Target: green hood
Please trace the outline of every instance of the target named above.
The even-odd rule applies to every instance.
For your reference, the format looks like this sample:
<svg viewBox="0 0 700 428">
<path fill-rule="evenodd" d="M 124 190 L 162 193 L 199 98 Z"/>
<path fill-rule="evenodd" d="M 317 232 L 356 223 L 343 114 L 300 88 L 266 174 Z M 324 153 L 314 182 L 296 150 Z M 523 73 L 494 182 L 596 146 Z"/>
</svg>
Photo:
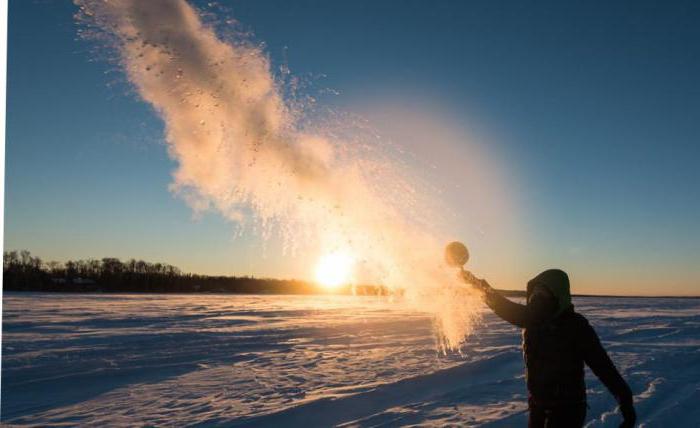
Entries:
<svg viewBox="0 0 700 428">
<path fill-rule="evenodd" d="M 571 299 L 570 288 L 570 284 L 568 276 L 564 271 L 557 269 L 550 269 L 541 273 L 527 283 L 527 297 L 529 297 L 535 285 L 540 285 L 544 286 L 557 298 L 558 304 L 557 316 L 566 310 L 573 307 Z"/>
</svg>

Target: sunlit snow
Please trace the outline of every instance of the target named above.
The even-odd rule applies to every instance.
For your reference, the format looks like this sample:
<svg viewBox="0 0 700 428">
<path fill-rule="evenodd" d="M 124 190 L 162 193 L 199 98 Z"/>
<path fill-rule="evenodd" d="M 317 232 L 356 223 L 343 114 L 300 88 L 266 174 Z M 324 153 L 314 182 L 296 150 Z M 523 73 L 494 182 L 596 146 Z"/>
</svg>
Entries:
<svg viewBox="0 0 700 428">
<path fill-rule="evenodd" d="M 345 424 L 357 426 L 432 424 L 523 426 L 526 420 L 526 395 L 518 330 L 488 314 L 459 353 L 444 355 L 437 353 L 431 317 L 375 297 L 325 296 L 157 295 L 91 295 L 4 293 L 2 347 L 2 422 L 19 424 L 118 425 L 188 425 L 327 426 Z M 650 426 L 662 426 L 664 421 L 673 420 L 677 426 L 691 426 L 700 416 L 700 299 L 575 298 L 576 308 L 592 321 L 613 359 L 633 388 L 640 422 Z M 589 426 L 617 426 L 620 420 L 612 398 L 589 373 Z"/>
</svg>

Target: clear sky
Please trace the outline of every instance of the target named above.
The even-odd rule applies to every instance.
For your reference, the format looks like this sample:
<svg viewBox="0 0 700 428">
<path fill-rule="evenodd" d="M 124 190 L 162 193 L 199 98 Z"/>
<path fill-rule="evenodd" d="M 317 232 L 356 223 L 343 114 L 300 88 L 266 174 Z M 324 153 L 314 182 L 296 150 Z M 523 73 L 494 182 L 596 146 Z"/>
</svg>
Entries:
<svg viewBox="0 0 700 428">
<path fill-rule="evenodd" d="M 586 293 L 649 294 L 700 294 L 700 47 L 700 5 L 696 2 L 587 2 L 269 1 L 223 1 L 234 17 L 263 41 L 274 64 L 287 63 L 293 74 L 335 91 L 321 92 L 319 103 L 367 117 L 387 138 L 400 140 L 429 161 L 435 143 L 447 146 L 435 162 L 454 165 L 455 153 L 468 159 L 475 152 L 497 171 L 505 202 L 488 202 L 492 210 L 474 208 L 481 202 L 452 188 L 444 194 L 445 203 L 463 216 L 454 237 L 471 240 L 476 266 L 500 288 L 518 288 L 543 268 L 560 267 L 571 273 L 574 291 Z M 96 46 L 76 39 L 75 8 L 69 1 L 11 1 L 9 6 L 5 229 L 5 249 L 27 249 L 47 260 L 112 256 L 170 262 L 190 272 L 304 277 L 309 270 L 250 232 L 235 238 L 230 225 L 214 212 L 194 218 L 190 208 L 167 190 L 175 164 L 167 155 L 160 118 L 128 88 L 118 70 L 92 51 Z M 488 222 L 500 206 L 499 221 Z M 448 143 L 425 141 L 437 135 Z"/>
</svg>

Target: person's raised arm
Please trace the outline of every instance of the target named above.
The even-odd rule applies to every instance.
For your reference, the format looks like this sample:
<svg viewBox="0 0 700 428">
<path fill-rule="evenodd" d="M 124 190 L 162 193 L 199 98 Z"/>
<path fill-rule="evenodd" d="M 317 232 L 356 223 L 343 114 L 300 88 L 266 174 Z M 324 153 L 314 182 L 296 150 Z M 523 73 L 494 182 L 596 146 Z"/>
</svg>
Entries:
<svg viewBox="0 0 700 428">
<path fill-rule="evenodd" d="M 624 421 L 621 427 L 633 427 L 636 420 L 636 415 L 633 405 L 633 395 L 629 386 L 622 377 L 600 342 L 599 338 L 594 330 L 586 320 L 582 325 L 581 340 L 581 345 L 585 362 L 616 399 L 619 405 Z"/>
<path fill-rule="evenodd" d="M 468 271 L 463 271 L 463 279 L 474 286 L 482 292 L 486 303 L 500 318 L 518 327 L 525 328 L 527 324 L 528 316 L 528 312 L 526 306 L 521 304 L 515 303 L 503 296 L 489 285 L 487 281 L 476 277 Z"/>
</svg>

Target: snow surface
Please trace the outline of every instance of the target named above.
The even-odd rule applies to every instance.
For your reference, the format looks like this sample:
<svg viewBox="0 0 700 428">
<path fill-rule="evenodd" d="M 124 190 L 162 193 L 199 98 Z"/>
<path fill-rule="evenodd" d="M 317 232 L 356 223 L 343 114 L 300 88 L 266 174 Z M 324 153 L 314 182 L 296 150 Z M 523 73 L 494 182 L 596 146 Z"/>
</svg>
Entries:
<svg viewBox="0 0 700 428">
<path fill-rule="evenodd" d="M 3 306 L 1 421 L 9 424 L 102 426 L 106 425 L 233 426 L 391 426 L 402 425 L 521 426 L 526 425 L 526 393 L 520 349 L 520 332 L 489 313 L 459 354 L 438 355 L 430 318 L 379 298 L 339 296 L 150 295 L 101 295 L 4 293 Z M 641 426 L 699 426 L 700 414 L 700 299 L 574 298 L 577 310 L 589 318 L 634 392 Z M 614 400 L 588 372 L 588 427 L 617 426 L 620 420 Z"/>
</svg>

